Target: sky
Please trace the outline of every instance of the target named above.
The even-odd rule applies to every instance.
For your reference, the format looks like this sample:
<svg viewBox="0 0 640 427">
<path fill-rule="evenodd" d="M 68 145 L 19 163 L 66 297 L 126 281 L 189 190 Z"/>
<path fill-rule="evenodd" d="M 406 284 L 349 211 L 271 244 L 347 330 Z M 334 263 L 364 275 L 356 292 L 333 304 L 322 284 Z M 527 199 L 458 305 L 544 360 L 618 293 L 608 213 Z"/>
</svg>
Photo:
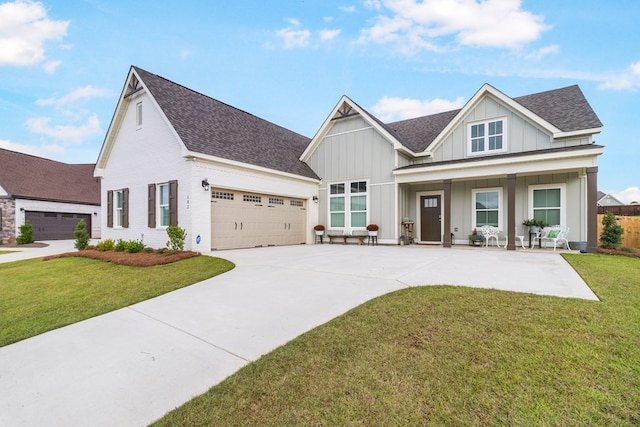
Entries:
<svg viewBox="0 0 640 427">
<path fill-rule="evenodd" d="M 640 48 L 640 0 L 527 1 L 511 0 L 209 0 L 156 0 L 152 1 L 86 0 L 0 1 L 0 147 L 69 163 L 95 163 L 131 64 L 144 69 L 311 138 L 344 94 L 385 122 L 390 122 L 460 108 L 487 82 L 510 97 L 514 97 L 578 84 L 604 126 L 594 140 L 606 148 L 599 160 L 598 188 L 626 203 L 640 200 Z"/>
</svg>

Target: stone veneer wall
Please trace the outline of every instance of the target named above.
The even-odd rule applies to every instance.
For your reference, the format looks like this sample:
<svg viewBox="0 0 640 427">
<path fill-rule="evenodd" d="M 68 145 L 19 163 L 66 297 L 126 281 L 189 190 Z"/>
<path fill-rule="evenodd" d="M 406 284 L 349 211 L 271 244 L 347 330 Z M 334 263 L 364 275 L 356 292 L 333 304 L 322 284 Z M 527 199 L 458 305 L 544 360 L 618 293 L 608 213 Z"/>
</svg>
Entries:
<svg viewBox="0 0 640 427">
<path fill-rule="evenodd" d="M 16 216 L 15 211 L 15 200 L 11 199 L 4 199 L 0 198 L 0 243 L 6 243 L 13 242 L 15 239 Z"/>
</svg>

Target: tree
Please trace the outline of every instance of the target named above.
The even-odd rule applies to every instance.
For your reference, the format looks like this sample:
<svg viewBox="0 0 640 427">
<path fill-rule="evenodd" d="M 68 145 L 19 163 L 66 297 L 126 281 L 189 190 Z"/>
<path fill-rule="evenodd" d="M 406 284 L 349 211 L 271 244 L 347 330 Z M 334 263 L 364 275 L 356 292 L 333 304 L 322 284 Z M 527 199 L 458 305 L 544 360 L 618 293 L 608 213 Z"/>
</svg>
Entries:
<svg viewBox="0 0 640 427">
<path fill-rule="evenodd" d="M 603 228 L 600 237 L 601 246 L 606 249 L 614 249 L 620 246 L 622 242 L 622 236 L 624 231 L 623 227 L 618 224 L 615 216 L 609 211 L 603 216 L 602 222 Z"/>
<path fill-rule="evenodd" d="M 74 230 L 74 236 L 76 240 L 74 245 L 76 249 L 81 250 L 86 249 L 89 243 L 90 237 L 89 233 L 88 233 L 86 224 L 84 220 L 80 220 L 77 224 Z"/>
</svg>

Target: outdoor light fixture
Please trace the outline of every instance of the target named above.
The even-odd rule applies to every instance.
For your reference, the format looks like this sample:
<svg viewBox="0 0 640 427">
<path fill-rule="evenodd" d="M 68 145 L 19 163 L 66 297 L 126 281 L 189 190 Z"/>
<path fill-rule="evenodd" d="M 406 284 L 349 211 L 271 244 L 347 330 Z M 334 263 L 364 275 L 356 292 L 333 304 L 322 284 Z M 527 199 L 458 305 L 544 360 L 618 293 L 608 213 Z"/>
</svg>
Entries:
<svg viewBox="0 0 640 427">
<path fill-rule="evenodd" d="M 314 195 L 312 198 L 312 200 L 316 203 L 318 203 L 318 196 Z"/>
<path fill-rule="evenodd" d="M 201 184 L 204 190 L 205 191 L 209 191 L 210 186 L 208 181 L 206 177 L 204 180 L 202 180 Z"/>
</svg>

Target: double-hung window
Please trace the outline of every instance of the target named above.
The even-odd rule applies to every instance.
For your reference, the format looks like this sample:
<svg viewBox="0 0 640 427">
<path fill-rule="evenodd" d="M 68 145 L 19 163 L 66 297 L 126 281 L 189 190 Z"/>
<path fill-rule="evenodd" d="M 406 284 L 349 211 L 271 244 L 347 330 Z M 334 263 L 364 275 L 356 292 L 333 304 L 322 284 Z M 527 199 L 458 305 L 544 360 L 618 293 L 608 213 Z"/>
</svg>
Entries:
<svg viewBox="0 0 640 427">
<path fill-rule="evenodd" d="M 355 181 L 348 182 L 329 184 L 329 227 L 349 229 L 356 228 L 365 228 L 367 224 L 368 186 L 366 181 Z"/>
<path fill-rule="evenodd" d="M 177 203 L 178 189 L 178 183 L 176 179 L 168 182 L 148 185 L 148 227 L 153 228 L 173 226 L 178 226 L 178 207 Z"/>
<path fill-rule="evenodd" d="M 469 124 L 469 141 L 468 146 L 469 154 L 473 155 L 506 151 L 506 119 L 498 119 L 484 122 Z"/>
<path fill-rule="evenodd" d="M 158 184 L 158 212 L 160 221 L 159 226 L 164 227 L 169 226 L 169 183 Z"/>
<path fill-rule="evenodd" d="M 142 127 L 143 123 L 143 106 L 142 101 L 141 101 L 136 104 L 136 128 L 139 129 Z"/>
<path fill-rule="evenodd" d="M 497 227 L 502 229 L 502 188 L 491 188 L 487 189 L 478 189 L 472 191 L 473 203 L 473 229 L 487 225 Z"/>
<path fill-rule="evenodd" d="M 124 205 L 123 190 L 118 190 L 114 192 L 115 199 L 114 202 L 114 207 L 115 211 L 114 213 L 115 227 L 123 227 L 124 211 L 123 209 Z"/>
<path fill-rule="evenodd" d="M 564 185 L 556 186 L 534 186 L 530 187 L 530 204 L 532 207 L 532 215 L 534 219 L 538 219 L 544 221 L 548 226 L 557 225 L 564 225 L 564 203 L 563 201 L 564 193 L 563 189 Z"/>
</svg>

